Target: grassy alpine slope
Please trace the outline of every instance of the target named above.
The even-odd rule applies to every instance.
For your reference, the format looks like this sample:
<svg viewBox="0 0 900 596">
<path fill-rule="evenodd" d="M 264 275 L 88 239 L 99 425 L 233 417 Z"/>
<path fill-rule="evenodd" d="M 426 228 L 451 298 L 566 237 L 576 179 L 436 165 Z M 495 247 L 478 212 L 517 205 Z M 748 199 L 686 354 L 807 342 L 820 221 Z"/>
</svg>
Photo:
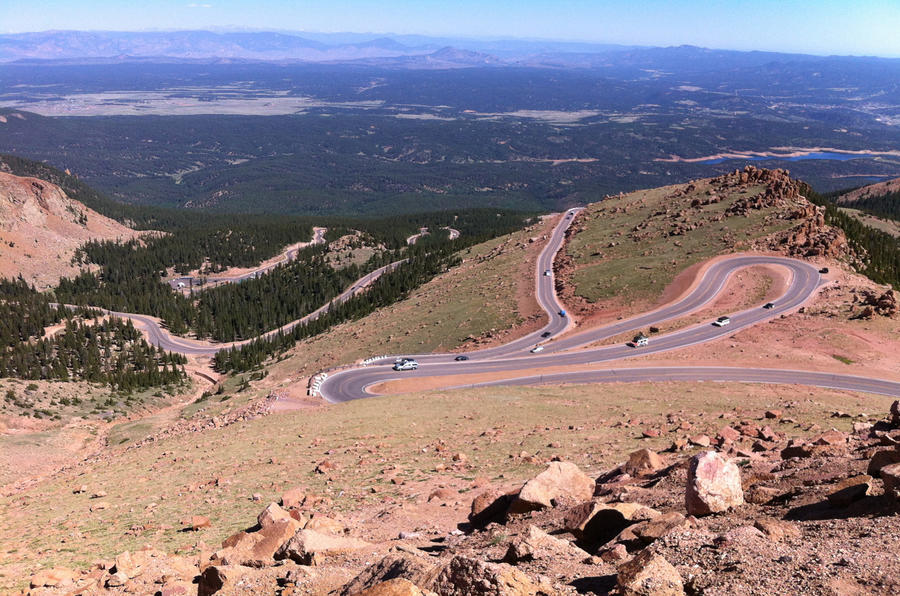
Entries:
<svg viewBox="0 0 900 596">
<path fill-rule="evenodd" d="M 761 182 L 743 187 L 726 188 L 707 179 L 685 184 L 640 191 L 589 205 L 579 217 L 567 247 L 564 261 L 569 265 L 568 275 L 564 278 L 575 296 L 589 303 L 612 300 L 628 306 L 633 311 L 642 309 L 658 300 L 667 286 L 685 269 L 719 254 L 751 249 L 755 241 L 791 227 L 797 223 L 787 218 L 791 212 L 783 206 L 765 206 L 737 214 L 730 213 L 738 201 L 751 201 L 763 195 L 767 186 Z M 711 199 L 715 201 L 705 205 L 691 205 Z"/>
<path fill-rule="evenodd" d="M 663 449 L 671 442 L 667 412 L 693 423 L 692 433 L 716 434 L 724 417 L 759 416 L 766 408 L 785 407 L 795 422 L 778 424 L 778 431 L 800 435 L 811 423 L 848 430 L 853 419 L 831 419 L 833 410 L 856 412 L 886 411 L 890 398 L 820 390 L 813 397 L 795 387 L 727 384 L 668 383 L 645 385 L 594 385 L 530 388 L 496 388 L 406 395 L 358 401 L 338 406 L 271 415 L 221 428 L 164 438 L 137 449 L 112 448 L 99 459 L 73 468 L 26 491 L 0 499 L 0 514 L 6 522 L 0 531 L 0 592 L 20 587 L 37 568 L 61 565 L 87 568 L 93 561 L 150 544 L 168 552 L 197 553 L 198 544 L 212 547 L 253 520 L 261 507 L 295 485 L 323 498 L 316 510 L 330 516 L 344 516 L 351 524 L 362 523 L 376 511 L 402 515 L 402 508 L 420 503 L 437 484 L 452 488 L 466 504 L 474 477 L 483 477 L 499 485 L 513 485 L 540 471 L 554 455 L 593 472 L 615 463 L 636 447 Z M 205 514 L 213 526 L 198 533 L 180 532 L 182 518 Z M 665 428 L 659 439 L 640 439 L 642 428 Z M 326 459 L 329 463 L 325 474 L 314 471 Z M 465 463 L 453 462 L 453 456 L 462 453 Z M 449 532 L 457 521 L 443 520 Z M 72 494 L 84 484 L 86 493 Z"/>
</svg>

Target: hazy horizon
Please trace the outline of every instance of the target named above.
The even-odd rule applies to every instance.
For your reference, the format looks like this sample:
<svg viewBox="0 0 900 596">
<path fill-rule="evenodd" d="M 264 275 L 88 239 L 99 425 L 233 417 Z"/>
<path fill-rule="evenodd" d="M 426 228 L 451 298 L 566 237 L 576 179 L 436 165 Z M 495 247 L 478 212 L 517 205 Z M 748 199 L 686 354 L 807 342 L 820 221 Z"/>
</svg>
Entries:
<svg viewBox="0 0 900 596">
<path fill-rule="evenodd" d="M 458 0 L 452 3 L 427 0 L 412 3 L 401 0 L 337 0 L 329 3 L 275 0 L 258 3 L 245 0 L 214 0 L 195 2 L 160 0 L 151 6 L 138 6 L 118 0 L 10 0 L 0 33 L 14 34 L 62 31 L 111 32 L 239 31 L 274 32 L 287 34 L 348 35 L 400 37 L 415 36 L 492 41 L 520 41 L 604 44 L 660 47 L 690 45 L 723 50 L 784 52 L 823 55 L 900 57 L 900 38 L 894 34 L 900 24 L 900 3 L 887 0 L 860 0 L 852 4 L 833 0 L 804 1 L 792 0 L 643 0 L 639 1 L 541 0 Z"/>
</svg>

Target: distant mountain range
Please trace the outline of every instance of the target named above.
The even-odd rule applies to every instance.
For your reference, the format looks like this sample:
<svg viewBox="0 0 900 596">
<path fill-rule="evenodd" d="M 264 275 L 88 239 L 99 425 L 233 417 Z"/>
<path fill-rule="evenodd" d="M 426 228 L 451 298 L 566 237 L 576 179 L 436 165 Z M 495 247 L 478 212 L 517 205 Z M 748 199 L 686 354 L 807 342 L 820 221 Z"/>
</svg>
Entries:
<svg viewBox="0 0 900 596">
<path fill-rule="evenodd" d="M 386 66 L 417 68 L 514 64 L 519 65 L 539 65 L 546 61 L 550 65 L 584 65 L 586 56 L 629 50 L 630 46 L 565 42 L 508 40 L 490 41 L 412 36 L 380 37 L 357 34 L 317 34 L 269 32 L 221 32 L 199 31 L 146 32 L 67 31 L 42 32 L 0 35 L 0 62 L 31 61 L 75 62 L 80 63 L 143 61 L 248 61 L 313 63 L 363 61 L 370 64 L 384 60 Z"/>
</svg>

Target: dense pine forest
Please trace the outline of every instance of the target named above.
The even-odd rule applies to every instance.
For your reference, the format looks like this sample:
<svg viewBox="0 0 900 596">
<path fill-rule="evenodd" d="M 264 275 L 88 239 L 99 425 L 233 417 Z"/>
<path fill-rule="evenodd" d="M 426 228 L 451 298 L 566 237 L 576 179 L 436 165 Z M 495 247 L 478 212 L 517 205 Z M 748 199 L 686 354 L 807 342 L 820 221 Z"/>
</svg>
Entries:
<svg viewBox="0 0 900 596">
<path fill-rule="evenodd" d="M 183 367 L 185 360 L 181 355 L 165 353 L 148 344 L 130 322 L 114 318 L 94 323 L 89 321 L 100 314 L 94 309 L 71 309 L 51 304 L 49 296 L 38 292 L 21 279 L 14 280 L 0 279 L 0 339 L 4 348 L 0 351 L 0 378 L 12 377 L 30 380 L 80 380 L 107 385 L 116 390 L 126 392 L 182 382 L 185 378 Z M 45 337 L 45 328 L 63 322 L 66 326 L 51 337 Z"/>
<path fill-rule="evenodd" d="M 877 196 L 866 196 L 848 205 L 872 215 L 889 219 L 900 221 L 900 191 Z"/>
<path fill-rule="evenodd" d="M 808 188 L 806 195 L 811 202 L 825 207 L 826 223 L 839 227 L 844 231 L 853 248 L 864 257 L 865 267 L 860 271 L 877 283 L 888 284 L 896 289 L 900 289 L 900 239 L 889 234 L 866 225 L 843 211 L 830 199 L 842 193 L 832 193 L 828 195 L 820 195 Z M 859 203 L 855 203 L 852 207 L 861 207 Z"/>
<path fill-rule="evenodd" d="M 129 324 L 113 319 L 94 327 L 72 317 L 94 314 L 88 306 L 158 316 L 174 335 L 188 334 L 225 342 L 252 338 L 300 318 L 329 302 L 365 274 L 391 262 L 400 263 L 361 294 L 333 308 L 315 321 L 252 343 L 241 349 L 220 353 L 215 362 L 218 370 L 246 371 L 301 339 L 324 331 L 336 323 L 363 316 L 396 301 L 453 264 L 458 250 L 520 228 L 532 220 L 529 214 L 486 208 L 365 218 L 325 217 L 315 218 L 222 214 L 122 204 L 112 201 L 69 174 L 40 163 L 2 155 L 0 166 L 16 174 L 35 176 L 57 184 L 73 198 L 103 214 L 140 229 L 157 231 L 137 240 L 121 243 L 107 241 L 86 243 L 76 254 L 76 264 L 100 266 L 98 271 L 61 279 L 52 296 L 60 304 L 82 305 L 83 312 L 51 305 L 51 296 L 40 295 L 21 281 L 0 281 L 1 314 L 5 314 L 0 337 L 9 350 L 3 355 L 1 374 L 28 379 L 80 379 L 107 384 L 123 392 L 183 380 L 182 358 L 157 351 Z M 164 280 L 171 275 L 198 271 L 204 276 L 230 267 L 252 267 L 280 252 L 285 246 L 312 238 L 314 225 L 327 227 L 326 244 L 310 246 L 298 252 L 295 259 L 260 276 L 236 283 L 196 289 L 186 294 L 172 289 Z M 328 242 L 354 234 L 354 247 L 374 249 L 367 261 L 340 265 L 330 261 Z M 50 339 L 42 339 L 44 327 L 66 320 L 66 328 Z M 406 239 L 423 228 L 430 232 L 409 247 Z M 449 228 L 460 231 L 460 238 L 449 239 Z"/>
<path fill-rule="evenodd" d="M 187 362 L 183 356 L 164 352 L 146 342 L 141 333 L 129 322 L 115 317 L 93 324 L 68 320 L 64 329 L 51 337 L 18 343 L 0 355 L 0 377 L 13 377 L 29 380 L 80 380 L 107 385 L 118 391 L 127 393 L 148 388 L 179 383 L 187 379 L 183 366 Z"/>
<path fill-rule="evenodd" d="M 353 265 L 338 269 L 332 267 L 325 261 L 325 251 L 313 249 L 313 254 L 295 260 L 255 279 L 250 279 L 238 284 L 230 284 L 202 292 L 197 300 L 193 328 L 198 337 L 209 337 L 221 342 L 251 338 L 305 316 L 336 297 L 358 278 L 390 261 L 391 253 L 376 255 L 361 266 Z"/>
<path fill-rule="evenodd" d="M 450 242 L 434 249 L 414 251 L 406 262 L 381 276 L 367 291 L 331 308 L 328 312 L 313 321 L 294 327 L 291 331 L 256 340 L 247 345 L 218 352 L 214 359 L 214 367 L 221 372 L 244 372 L 258 367 L 270 358 L 288 350 L 298 341 L 318 334 L 341 322 L 358 319 L 404 298 L 413 290 L 457 263 L 459 258 Z"/>
<path fill-rule="evenodd" d="M 0 346 L 12 347 L 31 338 L 42 337 L 46 327 L 75 316 L 85 316 L 92 317 L 95 312 L 91 309 L 80 309 L 76 312 L 59 306 L 53 306 L 47 296 L 39 293 L 20 278 L 14 280 L 0 279 Z"/>
</svg>

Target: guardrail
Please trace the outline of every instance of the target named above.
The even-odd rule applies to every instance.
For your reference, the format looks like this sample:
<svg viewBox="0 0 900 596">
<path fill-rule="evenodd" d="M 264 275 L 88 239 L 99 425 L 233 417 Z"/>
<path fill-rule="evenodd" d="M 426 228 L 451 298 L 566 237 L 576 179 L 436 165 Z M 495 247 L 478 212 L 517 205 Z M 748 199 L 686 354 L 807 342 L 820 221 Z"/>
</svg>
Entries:
<svg viewBox="0 0 900 596">
<path fill-rule="evenodd" d="M 375 362 L 382 360 L 393 358 L 393 356 L 387 355 L 380 355 L 382 356 L 371 357 L 364 360 L 360 362 L 360 365 L 366 366 Z"/>
<path fill-rule="evenodd" d="M 313 396 L 317 396 L 319 395 L 322 383 L 327 379 L 328 375 L 327 373 L 320 373 L 310 378 L 310 382 L 308 388 L 308 395 Z"/>
</svg>

